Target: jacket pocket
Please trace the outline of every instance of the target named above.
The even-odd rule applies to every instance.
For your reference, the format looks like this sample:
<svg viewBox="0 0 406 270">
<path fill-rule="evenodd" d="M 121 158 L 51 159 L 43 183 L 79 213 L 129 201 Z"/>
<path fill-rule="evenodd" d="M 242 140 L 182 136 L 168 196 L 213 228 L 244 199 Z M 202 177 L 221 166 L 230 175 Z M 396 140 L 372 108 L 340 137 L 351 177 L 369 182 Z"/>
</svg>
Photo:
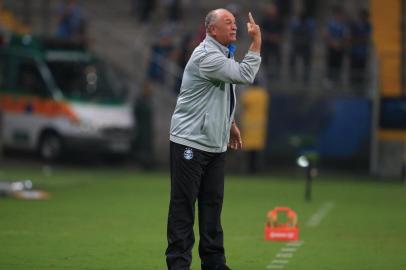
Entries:
<svg viewBox="0 0 406 270">
<path fill-rule="evenodd" d="M 209 117 L 208 113 L 204 113 L 206 114 L 203 117 L 203 119 L 201 127 L 201 132 L 205 134 L 207 134 L 208 129 L 207 125 L 208 127 L 208 115 Z"/>
</svg>

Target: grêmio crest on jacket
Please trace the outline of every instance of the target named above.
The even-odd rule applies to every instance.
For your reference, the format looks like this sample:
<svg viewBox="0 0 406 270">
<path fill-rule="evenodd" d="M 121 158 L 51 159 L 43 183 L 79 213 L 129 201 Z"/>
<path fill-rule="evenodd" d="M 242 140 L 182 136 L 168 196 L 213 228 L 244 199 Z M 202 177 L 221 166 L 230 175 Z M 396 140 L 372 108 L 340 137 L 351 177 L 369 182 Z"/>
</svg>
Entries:
<svg viewBox="0 0 406 270">
<path fill-rule="evenodd" d="M 186 148 L 183 154 L 184 158 L 184 159 L 189 160 L 193 159 L 193 150 L 190 148 Z"/>
</svg>

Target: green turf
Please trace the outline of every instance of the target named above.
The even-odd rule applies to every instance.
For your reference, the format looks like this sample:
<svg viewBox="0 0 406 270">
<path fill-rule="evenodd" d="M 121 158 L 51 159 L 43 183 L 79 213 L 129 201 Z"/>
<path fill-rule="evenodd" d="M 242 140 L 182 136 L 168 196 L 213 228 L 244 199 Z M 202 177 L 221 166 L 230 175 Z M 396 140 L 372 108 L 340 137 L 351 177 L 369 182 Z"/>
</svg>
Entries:
<svg viewBox="0 0 406 270">
<path fill-rule="evenodd" d="M 87 170 L 83 169 L 54 169 L 52 175 L 45 175 L 40 168 L 25 168 L 14 167 L 0 170 L 0 179 L 32 179 L 35 187 L 48 191 L 53 195 L 49 201 L 25 201 L 9 198 L 0 200 L 0 269 L 76 269 L 131 269 L 140 270 L 165 269 L 166 226 L 169 186 L 168 175 L 164 173 L 154 173 L 148 174 L 126 169 Z M 367 178 L 359 179 L 347 176 L 327 176 L 322 174 L 314 183 L 313 200 L 310 204 L 303 201 L 304 185 L 302 178 L 295 176 L 263 176 L 259 177 L 237 176 L 228 176 L 226 180 L 225 202 L 223 212 L 223 225 L 225 233 L 225 245 L 229 264 L 233 270 L 250 270 L 265 269 L 271 263 L 285 243 L 263 241 L 263 228 L 267 211 L 278 205 L 288 205 L 299 213 L 300 237 L 305 242 L 293 255 L 283 269 L 330 269 L 335 270 L 406 269 L 406 186 L 399 183 L 383 182 Z M 327 202 L 331 202 L 335 205 L 316 228 L 306 226 L 306 221 Z M 199 259 L 195 248 L 192 269 L 199 270 Z"/>
</svg>

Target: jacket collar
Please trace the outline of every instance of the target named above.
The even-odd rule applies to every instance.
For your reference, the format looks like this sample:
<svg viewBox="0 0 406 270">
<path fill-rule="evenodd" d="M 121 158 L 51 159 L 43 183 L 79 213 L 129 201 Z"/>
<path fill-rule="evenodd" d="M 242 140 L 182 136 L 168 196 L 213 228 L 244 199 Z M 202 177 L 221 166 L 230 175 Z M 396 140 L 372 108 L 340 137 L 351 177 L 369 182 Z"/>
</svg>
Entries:
<svg viewBox="0 0 406 270">
<path fill-rule="evenodd" d="M 206 36 L 205 41 L 214 45 L 226 56 L 228 56 L 229 50 L 228 48 L 220 43 L 212 37 L 210 35 L 206 34 Z"/>
</svg>

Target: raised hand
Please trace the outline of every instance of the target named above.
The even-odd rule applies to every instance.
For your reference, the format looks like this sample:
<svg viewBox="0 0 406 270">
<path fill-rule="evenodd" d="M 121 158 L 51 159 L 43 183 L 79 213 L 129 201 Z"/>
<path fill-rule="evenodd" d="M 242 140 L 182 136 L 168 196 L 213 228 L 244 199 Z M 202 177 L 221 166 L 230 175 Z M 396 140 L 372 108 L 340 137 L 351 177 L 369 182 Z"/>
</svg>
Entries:
<svg viewBox="0 0 406 270">
<path fill-rule="evenodd" d="M 251 13 L 252 12 L 249 12 L 248 17 L 249 17 L 249 21 L 247 23 L 248 34 L 250 35 L 252 39 L 257 38 L 261 38 L 261 34 L 260 27 L 256 24 L 254 19 Z"/>
<path fill-rule="evenodd" d="M 249 17 L 249 21 L 247 23 L 247 27 L 248 33 L 252 40 L 251 47 L 250 45 L 250 50 L 256 52 L 260 53 L 261 43 L 262 41 L 260 27 L 256 24 L 251 12 L 249 12 L 248 17 Z"/>
</svg>

